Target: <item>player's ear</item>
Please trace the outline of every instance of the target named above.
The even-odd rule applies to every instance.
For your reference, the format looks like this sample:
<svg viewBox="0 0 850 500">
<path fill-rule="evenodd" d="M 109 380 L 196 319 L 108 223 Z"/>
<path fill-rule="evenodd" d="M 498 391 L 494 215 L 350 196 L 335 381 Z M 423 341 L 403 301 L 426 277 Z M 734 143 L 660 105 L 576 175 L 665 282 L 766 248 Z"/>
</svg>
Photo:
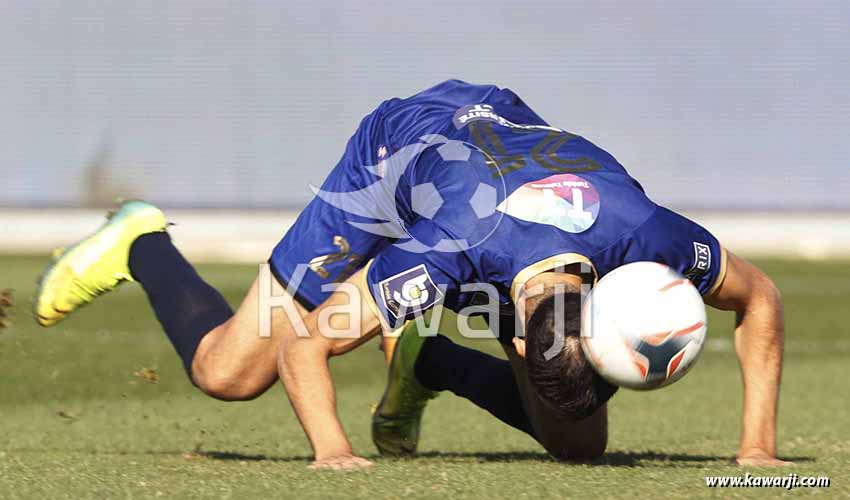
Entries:
<svg viewBox="0 0 850 500">
<path fill-rule="evenodd" d="M 513 337 L 512 341 L 515 349 L 518 354 L 521 358 L 525 359 L 526 355 L 526 344 L 524 338 Z"/>
</svg>

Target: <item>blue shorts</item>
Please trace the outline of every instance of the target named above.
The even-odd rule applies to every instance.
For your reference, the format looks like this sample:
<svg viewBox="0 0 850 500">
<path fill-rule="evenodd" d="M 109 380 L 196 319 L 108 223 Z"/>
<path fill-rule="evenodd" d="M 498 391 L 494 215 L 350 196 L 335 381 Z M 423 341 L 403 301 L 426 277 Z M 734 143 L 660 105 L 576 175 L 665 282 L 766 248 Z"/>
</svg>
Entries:
<svg viewBox="0 0 850 500">
<path fill-rule="evenodd" d="M 293 296 L 305 308 L 312 310 L 326 300 L 332 292 L 331 287 L 322 290 L 323 285 L 343 282 L 394 241 L 386 236 L 370 233 L 353 226 L 349 221 L 364 223 L 376 222 L 375 220 L 349 213 L 315 197 L 300 214 L 295 223 L 275 247 L 269 260 L 272 272 L 284 287 L 292 287 Z M 346 155 L 335 167 L 322 185 L 322 190 L 333 192 L 347 192 L 359 190 L 375 182 L 377 177 L 363 169 L 360 161 Z"/>
<path fill-rule="evenodd" d="M 326 300 L 332 294 L 332 289 L 322 290 L 322 286 L 342 282 L 364 266 L 373 257 L 393 241 L 388 238 L 360 230 L 346 223 L 352 216 L 316 198 L 302 212 L 292 227 L 275 247 L 269 260 L 272 272 L 278 281 L 285 287 L 293 286 L 294 298 L 308 310 L 312 310 Z"/>
</svg>

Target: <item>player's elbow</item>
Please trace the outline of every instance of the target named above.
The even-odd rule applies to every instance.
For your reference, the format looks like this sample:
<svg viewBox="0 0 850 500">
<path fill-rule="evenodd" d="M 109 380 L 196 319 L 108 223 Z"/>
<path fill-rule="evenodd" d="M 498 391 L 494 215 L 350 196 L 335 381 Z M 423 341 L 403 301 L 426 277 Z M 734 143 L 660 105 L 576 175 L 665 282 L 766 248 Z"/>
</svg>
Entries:
<svg viewBox="0 0 850 500">
<path fill-rule="evenodd" d="M 780 289 L 776 285 L 773 280 L 765 275 L 766 282 L 765 284 L 765 288 L 770 299 L 773 302 L 780 305 L 782 304 L 782 298 Z"/>
<path fill-rule="evenodd" d="M 737 310 L 738 316 L 737 322 L 739 327 L 744 327 L 743 332 L 748 332 L 747 337 L 757 337 L 774 346 L 782 346 L 784 342 L 784 309 L 780 290 L 770 278 L 760 273 L 751 279 L 751 293 L 743 308 Z"/>
<path fill-rule="evenodd" d="M 318 360 L 324 359 L 325 361 L 330 355 L 326 343 L 321 341 L 321 337 L 316 336 L 310 337 L 302 337 L 292 334 L 283 336 L 279 345 L 277 355 L 277 364 L 278 374 L 285 385 L 295 377 L 295 372 L 299 370 L 308 369 Z"/>
<path fill-rule="evenodd" d="M 781 292 L 772 279 L 764 273 L 760 272 L 753 277 L 753 293 L 748 305 L 748 309 L 756 309 L 760 310 L 767 309 L 782 315 L 782 309 L 783 309 Z"/>
</svg>

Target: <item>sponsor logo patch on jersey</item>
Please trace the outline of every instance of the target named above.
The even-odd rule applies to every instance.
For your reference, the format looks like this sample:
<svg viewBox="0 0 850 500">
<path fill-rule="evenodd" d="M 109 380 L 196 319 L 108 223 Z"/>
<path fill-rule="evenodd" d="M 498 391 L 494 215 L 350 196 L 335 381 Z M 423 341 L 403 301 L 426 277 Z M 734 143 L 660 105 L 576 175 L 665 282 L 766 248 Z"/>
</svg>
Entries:
<svg viewBox="0 0 850 500">
<path fill-rule="evenodd" d="M 501 203 L 497 206 L 498 210 L 516 218 L 536 223 L 551 225 L 570 233 L 580 233 L 590 228 L 597 219 L 601 205 L 599 193 L 593 185 L 583 178 L 573 174 L 559 174 L 525 184 L 514 191 Z"/>
<path fill-rule="evenodd" d="M 693 242 L 695 255 L 694 260 L 694 264 L 686 274 L 686 275 L 690 280 L 703 275 L 710 269 L 711 263 L 711 250 L 709 245 L 697 242 Z"/>
<path fill-rule="evenodd" d="M 437 303 L 442 298 L 443 293 L 434 283 L 424 264 L 421 264 L 412 268 L 390 277 L 379 282 L 379 286 L 382 300 L 387 311 L 397 319 L 411 313 L 415 313 L 423 311 Z"/>
</svg>

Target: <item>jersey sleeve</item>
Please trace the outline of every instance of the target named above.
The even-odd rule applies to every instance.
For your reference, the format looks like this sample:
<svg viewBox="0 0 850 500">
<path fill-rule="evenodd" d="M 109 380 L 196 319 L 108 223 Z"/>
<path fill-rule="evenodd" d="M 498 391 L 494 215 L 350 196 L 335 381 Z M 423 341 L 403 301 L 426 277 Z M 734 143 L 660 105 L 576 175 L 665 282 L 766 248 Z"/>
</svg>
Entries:
<svg viewBox="0 0 850 500">
<path fill-rule="evenodd" d="M 715 291 L 724 280 L 726 269 L 726 259 L 725 250 L 717 239 L 707 230 L 698 224 L 663 207 L 657 207 L 653 215 L 632 234 L 632 243 L 628 251 L 628 261 L 648 260 L 664 263 L 688 278 L 703 295 L 707 295 Z"/>
<path fill-rule="evenodd" d="M 371 168 L 376 165 L 390 153 L 389 146 L 389 136 L 384 122 L 386 109 L 389 103 L 384 102 L 361 120 L 356 130 L 347 141 L 344 151 L 339 161 L 326 178 L 321 187 L 322 191 L 331 192 L 342 192 L 360 189 L 374 182 L 375 173 Z"/>
</svg>

